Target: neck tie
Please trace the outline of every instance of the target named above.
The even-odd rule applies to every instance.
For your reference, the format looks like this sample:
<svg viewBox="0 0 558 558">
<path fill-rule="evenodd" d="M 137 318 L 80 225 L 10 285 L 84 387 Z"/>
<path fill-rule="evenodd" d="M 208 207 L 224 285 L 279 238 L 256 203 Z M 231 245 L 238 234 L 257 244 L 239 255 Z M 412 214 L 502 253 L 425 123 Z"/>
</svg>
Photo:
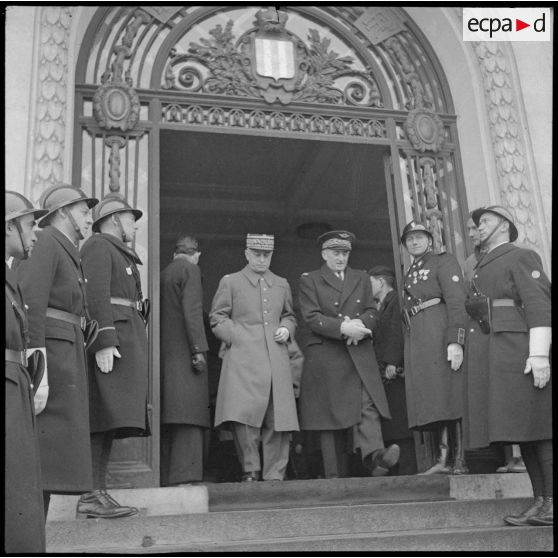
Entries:
<svg viewBox="0 0 558 558">
<path fill-rule="evenodd" d="M 336 272 L 337 277 L 342 281 L 344 280 L 344 275 L 342 271 L 338 271 L 340 272 Z"/>
</svg>

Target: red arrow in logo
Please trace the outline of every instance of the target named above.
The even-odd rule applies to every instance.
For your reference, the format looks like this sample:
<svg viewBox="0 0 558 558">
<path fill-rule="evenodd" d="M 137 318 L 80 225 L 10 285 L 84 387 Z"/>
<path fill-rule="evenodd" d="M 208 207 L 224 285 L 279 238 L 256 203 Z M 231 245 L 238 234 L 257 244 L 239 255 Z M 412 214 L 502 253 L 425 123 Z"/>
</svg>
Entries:
<svg viewBox="0 0 558 558">
<path fill-rule="evenodd" d="M 516 18 L 516 31 L 519 31 L 525 28 L 530 26 L 531 25 L 521 20 Z"/>
</svg>

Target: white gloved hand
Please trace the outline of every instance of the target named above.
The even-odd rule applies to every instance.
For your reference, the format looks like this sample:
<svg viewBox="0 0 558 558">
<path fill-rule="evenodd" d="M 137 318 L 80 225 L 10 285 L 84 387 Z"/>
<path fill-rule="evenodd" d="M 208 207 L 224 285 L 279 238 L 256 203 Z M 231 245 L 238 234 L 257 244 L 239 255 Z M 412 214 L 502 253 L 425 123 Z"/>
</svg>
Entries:
<svg viewBox="0 0 558 558">
<path fill-rule="evenodd" d="M 368 335 L 373 335 L 370 329 L 366 328 L 360 319 L 351 320 L 348 316 L 344 316 L 344 320 L 341 324 L 340 330 L 341 334 L 348 338 L 347 343 L 348 345 L 352 343 L 356 345 L 358 342 Z"/>
<path fill-rule="evenodd" d="M 385 375 L 386 379 L 390 380 L 396 377 L 396 366 L 392 364 L 387 364 L 385 370 Z"/>
<path fill-rule="evenodd" d="M 276 331 L 274 335 L 274 340 L 278 343 L 286 343 L 289 338 L 290 334 L 288 329 L 286 327 L 282 326 L 281 325 Z"/>
<path fill-rule="evenodd" d="M 534 386 L 543 389 L 550 380 L 550 367 L 549 358 L 544 356 L 532 356 L 527 358 L 524 373 L 525 374 L 532 372 L 533 376 Z"/>
<path fill-rule="evenodd" d="M 99 369 L 102 373 L 108 373 L 112 371 L 114 362 L 114 357 L 121 358 L 121 356 L 118 350 L 115 346 L 111 346 L 100 350 L 95 353 L 96 362 Z"/>
<path fill-rule="evenodd" d="M 463 349 L 461 345 L 457 343 L 450 343 L 447 347 L 447 360 L 451 362 L 451 370 L 457 371 L 461 367 L 463 360 Z"/>
<path fill-rule="evenodd" d="M 29 360 L 36 351 L 42 353 L 44 370 L 43 375 L 34 396 L 34 409 L 35 415 L 40 414 L 45 409 L 47 402 L 49 393 L 47 361 L 46 354 L 46 347 L 42 347 L 38 348 L 30 348 L 26 349 L 26 356 Z"/>
</svg>

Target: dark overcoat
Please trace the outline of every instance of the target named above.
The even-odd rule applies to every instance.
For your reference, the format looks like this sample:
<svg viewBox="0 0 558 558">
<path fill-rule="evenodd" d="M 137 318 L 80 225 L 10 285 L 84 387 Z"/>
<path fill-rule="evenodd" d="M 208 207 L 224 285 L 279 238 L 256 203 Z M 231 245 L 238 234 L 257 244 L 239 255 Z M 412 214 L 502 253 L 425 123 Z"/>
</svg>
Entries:
<svg viewBox="0 0 558 558">
<path fill-rule="evenodd" d="M 410 328 L 406 328 L 405 341 L 405 379 L 409 427 L 428 429 L 430 425 L 439 421 L 462 419 L 465 405 L 464 394 L 463 366 L 457 371 L 453 371 L 447 358 L 447 347 L 449 343 L 458 343 L 464 346 L 467 317 L 465 311 L 465 292 L 461 269 L 455 257 L 447 253 L 437 254 L 429 252 L 423 257 L 416 259 L 410 267 L 404 280 L 403 300 L 405 308 L 436 298 L 442 298 L 442 303 L 425 309 L 410 318 Z"/>
<path fill-rule="evenodd" d="M 404 348 L 404 337 L 400 306 L 397 292 L 393 290 L 387 293 L 379 308 L 373 338 L 374 346 L 378 363 L 381 368 L 389 364 L 394 365 L 399 368 L 403 366 Z M 391 420 L 382 420 L 382 432 L 384 440 L 393 440 L 413 437 L 408 427 L 408 421 L 404 377 L 396 376 L 395 378 L 386 382 L 384 386 L 389 406 L 392 416 Z"/>
<path fill-rule="evenodd" d="M 21 364 L 6 361 L 5 374 L 5 492 L 4 549 L 7 554 L 38 553 L 45 553 L 45 524 L 38 440 L 35 427 L 35 419 L 31 381 L 26 368 Z M 25 349 L 24 334 L 25 308 L 14 272 L 6 266 L 6 291 L 10 293 L 10 298 L 6 293 L 6 349 L 21 351 Z M 18 314 L 12 305 L 12 298 L 18 306 Z"/>
<path fill-rule="evenodd" d="M 391 418 L 375 355 L 372 339 L 368 336 L 356 345 L 347 345 L 340 332 L 340 326 L 345 316 L 361 319 L 366 327 L 373 329 L 376 318 L 369 276 L 363 271 L 346 268 L 343 282 L 324 264 L 319 270 L 302 274 L 299 286 L 299 299 L 302 318 L 311 332 L 306 341 L 305 359 L 301 383 L 300 406 L 301 429 L 306 430 L 319 430 L 342 429 L 358 424 L 361 420 L 361 383 L 365 386 L 382 417 Z"/>
<path fill-rule="evenodd" d="M 18 266 L 17 273 L 24 298 L 28 307 L 30 347 L 46 347 L 49 388 L 48 402 L 43 412 L 37 416 L 37 428 L 39 439 L 43 485 L 45 490 L 55 492 L 84 492 L 92 489 L 92 464 L 91 460 L 88 393 L 85 349 L 83 335 L 80 326 L 46 316 L 47 306 L 81 316 L 85 315 L 85 285 L 78 248 L 61 232 L 50 225 L 37 233 L 38 240 L 30 257 Z"/>
<path fill-rule="evenodd" d="M 161 273 L 160 290 L 161 364 L 161 424 L 187 424 L 210 428 L 208 374 L 195 372 L 192 365 L 192 356 L 196 353 L 206 353 L 208 348 L 203 319 L 202 301 L 203 297 L 200 267 L 188 261 L 184 255 L 177 255 Z"/>
<path fill-rule="evenodd" d="M 149 435 L 147 415 L 148 377 L 148 342 L 143 318 L 138 309 L 118 304 L 111 304 L 110 298 L 115 297 L 140 302 L 142 298 L 140 276 L 137 267 L 141 262 L 135 251 L 113 235 L 97 232 L 83 244 L 81 251 L 83 268 L 87 279 L 87 296 L 91 318 L 98 321 L 100 331 L 95 341 L 89 348 L 89 367 L 90 423 L 91 432 L 114 431 L 114 438 Z M 116 346 L 122 358 L 114 358 L 113 370 L 107 374 L 100 372 L 95 359 L 95 352 L 111 346 Z"/>
<path fill-rule="evenodd" d="M 292 340 L 296 326 L 296 319 L 293 311 L 291 290 L 287 281 L 268 270 L 263 274 L 254 273 L 247 265 L 242 271 L 222 277 L 213 300 L 210 318 L 213 332 L 223 343 L 223 360 L 217 396 L 215 426 L 229 420 L 261 428 L 272 391 L 274 415 L 274 430 L 279 431 L 295 431 L 299 429 L 287 344 L 275 342 L 274 335 L 279 327 L 288 328 Z"/>
<path fill-rule="evenodd" d="M 535 252 L 506 243 L 495 248 L 481 259 L 472 278 L 478 290 L 492 299 L 514 299 L 516 306 L 492 307 L 489 335 L 482 333 L 476 322 L 470 318 L 467 351 L 468 417 L 469 447 L 484 447 L 493 442 L 522 442 L 552 438 L 552 378 L 542 390 L 534 387 L 532 373 L 524 374 L 526 360 L 529 355 L 529 328 L 551 326 L 551 304 L 550 283 L 542 268 L 541 260 Z"/>
</svg>

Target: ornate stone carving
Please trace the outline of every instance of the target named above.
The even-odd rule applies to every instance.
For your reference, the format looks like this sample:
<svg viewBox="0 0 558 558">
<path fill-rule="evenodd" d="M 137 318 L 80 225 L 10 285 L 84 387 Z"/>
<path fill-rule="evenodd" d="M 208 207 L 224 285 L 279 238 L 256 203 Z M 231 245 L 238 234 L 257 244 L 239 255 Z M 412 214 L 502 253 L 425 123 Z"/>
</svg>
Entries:
<svg viewBox="0 0 558 558">
<path fill-rule="evenodd" d="M 386 132 L 385 121 L 376 119 L 361 119 L 346 117 L 326 117 L 318 115 L 304 115 L 297 112 L 268 110 L 247 111 L 238 108 L 220 107 L 205 107 L 198 105 L 181 104 L 173 102 L 162 106 L 163 121 L 191 125 L 269 130 L 287 133 L 295 132 L 368 138 L 386 138 Z"/>
<path fill-rule="evenodd" d="M 435 165 L 435 160 L 428 157 L 421 157 L 419 160 L 420 171 L 422 178 L 422 190 L 424 197 L 426 210 L 425 214 L 429 229 L 433 236 L 433 247 L 435 252 L 440 252 L 443 248 L 444 243 L 442 236 L 443 225 L 442 216 L 442 211 L 440 210 L 434 171 Z"/>
<path fill-rule="evenodd" d="M 383 6 L 372 6 L 364 8 L 364 12 L 354 23 L 355 27 L 359 29 L 370 42 L 375 45 L 398 33 L 404 29 L 404 27 L 400 20 L 395 16 L 390 8 Z"/>
<path fill-rule="evenodd" d="M 527 164 L 525 157 L 525 146 L 521 129 L 508 59 L 500 43 L 492 42 L 477 42 L 472 44 L 480 65 L 483 80 L 490 130 L 499 182 L 500 203 L 512 212 L 518 229 L 520 242 L 531 245 L 540 252 L 541 248 L 540 236 L 535 222 L 536 216 L 532 187 L 526 174 Z"/>
<path fill-rule="evenodd" d="M 33 145 L 30 192 L 31 199 L 38 200 L 42 192 L 50 186 L 64 179 L 64 160 L 66 121 L 68 58 L 68 45 L 73 7 L 56 6 L 37 7 L 40 12 L 40 38 L 38 58 L 36 113 L 32 139 Z"/>
<path fill-rule="evenodd" d="M 288 14 L 272 7 L 257 11 L 254 27 L 237 39 L 233 33 L 234 22 L 230 19 L 224 28 L 219 24 L 209 32 L 211 38 L 201 39 L 199 43 L 191 43 L 187 53 L 178 53 L 175 48 L 171 50 L 165 73 L 163 88 L 262 98 L 268 103 L 312 102 L 377 107 L 382 107 L 380 91 L 370 69 L 359 71 L 353 68 L 353 58 L 348 56 L 342 57 L 330 49 L 331 39 L 321 37 L 317 30 L 309 29 L 307 43 L 287 29 Z"/>
<path fill-rule="evenodd" d="M 127 29 L 121 45 L 115 45 L 114 50 L 116 55 L 111 66 L 111 71 L 104 73 L 101 79 L 101 85 L 96 91 L 93 97 L 93 113 L 100 127 L 110 130 L 118 128 L 123 131 L 134 129 L 139 118 L 140 103 L 138 95 L 132 86 L 132 81 L 128 72 L 124 74 L 124 61 L 131 56 L 133 39 L 141 25 L 150 22 L 150 17 L 145 11 L 137 9 L 134 14 L 135 18 Z"/>
<path fill-rule="evenodd" d="M 109 190 L 113 193 L 118 193 L 120 189 L 120 149 L 124 147 L 127 143 L 126 139 L 120 136 L 110 136 L 105 139 L 105 144 L 110 148 L 109 163 Z"/>
</svg>

